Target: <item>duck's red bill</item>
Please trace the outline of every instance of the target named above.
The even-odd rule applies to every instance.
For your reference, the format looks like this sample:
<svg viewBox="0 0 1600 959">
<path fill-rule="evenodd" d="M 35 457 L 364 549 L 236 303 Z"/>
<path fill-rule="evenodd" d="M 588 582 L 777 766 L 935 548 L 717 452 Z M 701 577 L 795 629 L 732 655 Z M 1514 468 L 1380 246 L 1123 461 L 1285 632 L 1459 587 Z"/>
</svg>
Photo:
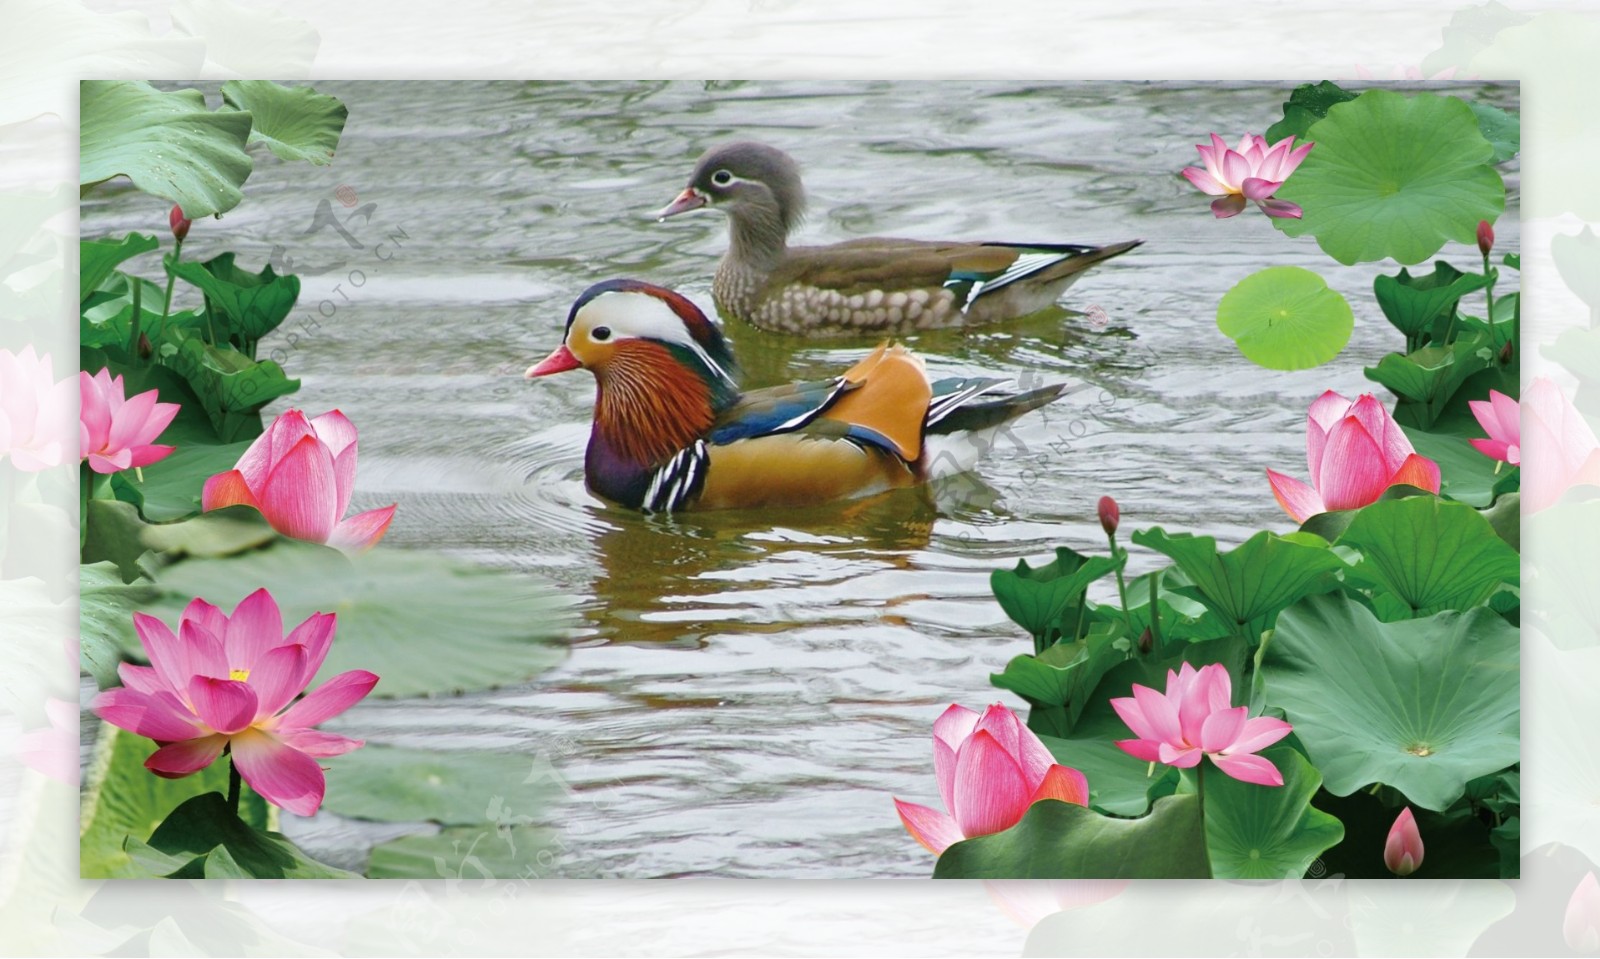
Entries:
<svg viewBox="0 0 1600 959">
<path fill-rule="evenodd" d="M 662 220 L 678 214 L 703 207 L 708 203 L 707 198 L 690 186 L 682 191 L 668 206 L 657 212 L 657 219 Z"/>
<path fill-rule="evenodd" d="M 567 371 L 581 367 L 581 363 L 563 343 L 542 361 L 528 369 L 525 374 L 528 379 Z"/>
</svg>

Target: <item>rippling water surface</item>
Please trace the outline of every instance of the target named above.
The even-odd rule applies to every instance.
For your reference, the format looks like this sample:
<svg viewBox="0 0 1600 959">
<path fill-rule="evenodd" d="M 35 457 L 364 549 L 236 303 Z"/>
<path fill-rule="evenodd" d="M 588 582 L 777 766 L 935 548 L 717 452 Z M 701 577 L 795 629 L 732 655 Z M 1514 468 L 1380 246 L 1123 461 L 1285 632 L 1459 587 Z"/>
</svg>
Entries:
<svg viewBox="0 0 1600 959">
<path fill-rule="evenodd" d="M 536 818 L 562 830 L 564 876 L 926 876 L 932 859 L 901 830 L 889 796 L 936 803 L 929 724 L 948 703 L 1018 702 L 986 679 L 1029 645 L 990 598 L 988 572 L 1022 557 L 1045 560 L 1055 545 L 1103 549 L 1094 502 L 1114 494 L 1128 529 L 1158 524 L 1238 542 L 1260 527 L 1288 528 L 1265 483 L 1265 466 L 1303 474 L 1303 409 L 1321 390 L 1366 391 L 1361 369 L 1398 344 L 1371 300 L 1372 267 L 1338 268 L 1309 239 L 1287 240 L 1256 211 L 1219 223 L 1178 173 L 1207 132 L 1260 132 L 1276 118 L 1287 87 L 849 83 L 722 84 L 318 83 L 351 109 L 336 163 L 319 169 L 260 155 L 243 204 L 220 221 L 196 223 L 185 256 L 235 249 L 253 270 L 278 249 L 305 282 L 299 309 L 263 347 L 303 381 L 294 406 L 343 409 L 362 430 L 357 509 L 400 501 L 385 547 L 432 547 L 550 579 L 581 600 L 582 620 L 568 661 L 526 685 L 431 701 L 369 701 L 340 719 L 339 731 L 387 744 L 498 749 L 550 760 L 570 789 Z M 800 237 L 822 243 L 866 235 L 1079 242 L 1145 238 L 1146 246 L 1087 274 L 1054 313 L 997 328 L 909 336 L 935 376 L 997 373 L 1073 386 L 1066 399 L 1017 423 L 977 472 L 925 490 L 807 511 L 648 518 L 608 508 L 583 491 L 582 462 L 594 390 L 587 374 L 525 382 L 522 371 L 558 344 L 569 303 L 592 282 L 625 274 L 677 287 L 710 311 L 710 282 L 727 230 L 714 212 L 654 222 L 706 145 L 730 138 L 761 138 L 791 151 L 803 164 L 812 213 Z M 1322 370 L 1275 374 L 1250 365 L 1214 327 L 1217 299 L 1248 272 L 1285 262 L 1315 268 L 1354 303 L 1358 324 L 1347 351 Z M 809 343 L 727 324 L 750 386 L 832 374 L 871 347 L 872 341 Z M 398 832 L 324 815 L 284 827 L 314 854 L 359 869 L 369 846 Z M 84 205 L 84 235 L 165 228 L 165 206 L 132 190 L 93 195 Z M 1512 90 L 1472 87 L 1467 92 L 1511 107 Z M 1503 248 L 1516 249 L 1514 212 L 1496 227 Z M 1156 565 L 1153 553 L 1133 549 L 1134 572 Z M 316 216 L 322 200 L 349 238 Z M 150 256 L 129 266 L 156 276 Z M 1446 250 L 1463 267 L 1477 254 Z"/>
</svg>

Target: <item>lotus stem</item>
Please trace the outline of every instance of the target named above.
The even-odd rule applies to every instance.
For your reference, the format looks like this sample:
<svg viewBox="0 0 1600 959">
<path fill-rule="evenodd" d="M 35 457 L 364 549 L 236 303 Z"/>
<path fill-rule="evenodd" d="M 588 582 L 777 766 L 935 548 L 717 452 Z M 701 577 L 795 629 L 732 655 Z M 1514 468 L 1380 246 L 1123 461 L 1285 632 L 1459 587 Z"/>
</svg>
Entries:
<svg viewBox="0 0 1600 959">
<path fill-rule="evenodd" d="M 158 336 L 164 333 L 170 308 L 176 277 L 174 269 L 168 268 L 168 281 L 166 286 Z M 182 239 L 176 239 L 172 264 L 174 268 L 181 258 L 181 251 L 183 243 Z M 137 336 L 135 336 L 134 350 L 137 349 Z M 137 310 L 135 323 L 138 323 Z"/>
<path fill-rule="evenodd" d="M 1151 573 L 1149 582 L 1150 600 L 1150 628 L 1152 636 L 1152 648 L 1158 650 L 1163 646 L 1159 620 L 1158 593 L 1158 584 L 1160 577 L 1160 570 Z"/>
<path fill-rule="evenodd" d="M 241 777 L 235 762 L 231 756 L 231 746 L 230 746 L 229 769 L 229 781 L 227 803 L 230 812 L 236 817 L 238 816 L 241 796 Z"/>
<path fill-rule="evenodd" d="M 1203 835 L 1205 818 L 1204 807 L 1204 770 L 1206 763 L 1204 757 L 1195 767 L 1196 773 L 1196 787 L 1197 801 L 1200 812 L 1200 817 L 1202 821 L 1202 833 Z"/>
<path fill-rule="evenodd" d="M 132 317 L 130 327 L 130 339 L 128 349 L 130 357 L 130 366 L 139 367 L 139 342 L 141 334 L 142 318 L 142 282 L 136 278 L 129 278 L 132 285 Z"/>
<path fill-rule="evenodd" d="M 1485 288 L 1487 320 L 1492 336 L 1495 324 L 1493 312 L 1494 304 L 1493 289 L 1497 273 L 1491 266 L 1489 254 L 1486 250 L 1483 254 L 1483 264 L 1485 276 L 1489 279 Z M 1512 336 L 1515 337 L 1515 329 Z"/>
<path fill-rule="evenodd" d="M 88 523 L 88 511 L 95 475 L 90 466 L 88 460 L 84 459 L 80 466 L 80 551 L 86 543 Z"/>
</svg>

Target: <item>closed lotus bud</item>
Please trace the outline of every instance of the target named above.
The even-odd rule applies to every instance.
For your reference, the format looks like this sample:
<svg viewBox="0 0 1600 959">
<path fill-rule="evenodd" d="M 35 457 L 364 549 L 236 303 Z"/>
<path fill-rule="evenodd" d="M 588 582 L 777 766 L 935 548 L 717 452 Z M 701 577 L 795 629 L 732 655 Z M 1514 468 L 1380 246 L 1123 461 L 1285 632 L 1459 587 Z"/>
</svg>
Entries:
<svg viewBox="0 0 1600 959">
<path fill-rule="evenodd" d="M 1397 876 L 1404 877 L 1413 873 L 1422 865 L 1424 853 L 1423 843 L 1411 809 L 1407 807 L 1402 810 L 1389 831 L 1384 850 L 1384 861 L 1387 868 Z"/>
<path fill-rule="evenodd" d="M 169 222 L 172 233 L 177 241 L 182 242 L 186 237 L 192 221 L 184 217 L 182 209 L 179 205 L 174 204 L 169 215 Z"/>
<path fill-rule="evenodd" d="M 1143 630 L 1138 640 L 1138 649 L 1141 654 L 1148 654 L 1151 650 L 1153 642 L 1152 632 L 1148 627 Z"/>
<path fill-rule="evenodd" d="M 1488 256 L 1494 245 L 1494 232 L 1490 223 L 1485 220 L 1480 220 L 1477 229 L 1476 235 L 1478 248 L 1484 256 Z"/>
<path fill-rule="evenodd" d="M 1118 526 L 1120 518 L 1120 512 L 1116 501 L 1108 496 L 1101 496 L 1098 505 L 1098 515 L 1101 526 L 1108 535 L 1114 535 Z"/>
<path fill-rule="evenodd" d="M 140 359 L 149 359 L 153 354 L 153 346 L 147 334 L 141 331 L 137 344 L 137 353 Z"/>
<path fill-rule="evenodd" d="M 1508 364 L 1512 361 L 1514 353 L 1513 343 L 1508 340 L 1501 349 L 1499 359 L 1502 364 Z"/>
</svg>

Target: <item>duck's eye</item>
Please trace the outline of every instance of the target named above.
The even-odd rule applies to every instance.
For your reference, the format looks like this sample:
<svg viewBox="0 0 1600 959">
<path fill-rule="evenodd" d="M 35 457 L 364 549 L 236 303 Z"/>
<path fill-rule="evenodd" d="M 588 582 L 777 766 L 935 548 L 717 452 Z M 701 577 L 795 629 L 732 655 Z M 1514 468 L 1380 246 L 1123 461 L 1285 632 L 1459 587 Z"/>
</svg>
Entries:
<svg viewBox="0 0 1600 959">
<path fill-rule="evenodd" d="M 594 329 L 591 333 L 591 338 L 597 341 L 606 341 L 611 337 L 612 331 L 607 327 L 602 326 Z"/>
<path fill-rule="evenodd" d="M 722 169 L 717 171 L 712 175 L 711 180 L 714 185 L 721 187 L 725 187 L 731 184 L 734 178 L 730 171 Z"/>
</svg>

